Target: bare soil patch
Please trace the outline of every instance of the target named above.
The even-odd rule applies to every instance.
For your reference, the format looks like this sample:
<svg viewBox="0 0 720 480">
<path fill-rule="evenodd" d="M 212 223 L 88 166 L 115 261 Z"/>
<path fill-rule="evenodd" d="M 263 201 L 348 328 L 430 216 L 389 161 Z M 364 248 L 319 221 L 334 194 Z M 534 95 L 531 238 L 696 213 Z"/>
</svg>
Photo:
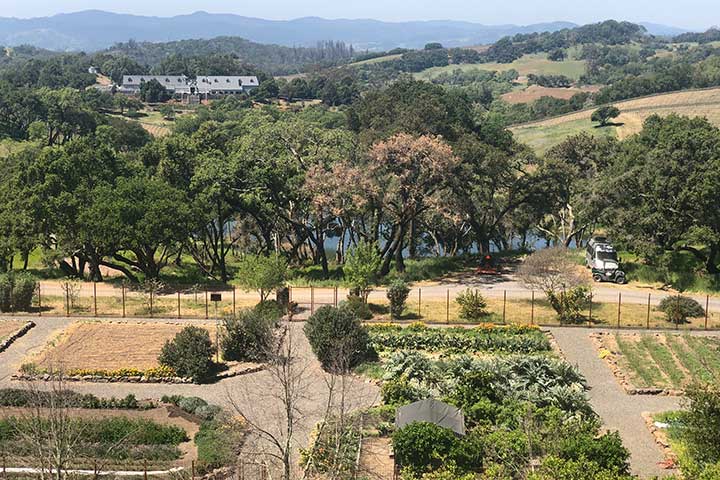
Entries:
<svg viewBox="0 0 720 480">
<path fill-rule="evenodd" d="M 388 479 L 393 478 L 394 466 L 394 461 L 392 455 L 391 439 L 382 437 L 368 437 L 363 439 L 360 460 L 360 475 L 372 479 Z"/>
<path fill-rule="evenodd" d="M 42 368 L 61 367 L 66 370 L 115 370 L 129 368 L 144 370 L 158 367 L 159 363 L 157 359 L 165 342 L 173 339 L 187 324 L 171 323 L 143 323 L 81 322 L 70 325 L 56 340 L 50 342 L 45 348 L 32 362 Z M 214 324 L 197 324 L 209 331 L 211 339 L 215 342 L 216 328 Z"/>
</svg>

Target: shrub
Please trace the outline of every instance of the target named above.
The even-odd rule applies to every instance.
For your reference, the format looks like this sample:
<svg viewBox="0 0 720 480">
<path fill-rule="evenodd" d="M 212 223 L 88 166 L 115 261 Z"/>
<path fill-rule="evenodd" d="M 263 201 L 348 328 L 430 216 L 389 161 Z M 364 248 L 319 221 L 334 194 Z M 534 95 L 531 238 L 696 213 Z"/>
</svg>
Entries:
<svg viewBox="0 0 720 480">
<path fill-rule="evenodd" d="M 340 303 L 339 307 L 344 308 L 351 310 L 356 317 L 362 320 L 369 320 L 373 318 L 373 314 L 368 305 L 360 296 L 354 295 L 349 295 L 346 300 Z"/>
<path fill-rule="evenodd" d="M 177 402 L 177 406 L 186 412 L 192 414 L 194 414 L 197 409 L 209 405 L 206 401 L 198 397 L 183 397 Z"/>
<path fill-rule="evenodd" d="M 362 240 L 357 246 L 349 250 L 343 269 L 345 280 L 350 287 L 358 292 L 363 301 L 367 303 L 367 298 L 373 286 L 377 280 L 377 276 L 382 260 L 376 244 Z"/>
<path fill-rule="evenodd" d="M 334 308 L 327 305 L 317 310 L 307 321 L 304 330 L 313 351 L 325 369 L 329 371 L 340 372 L 346 372 L 371 357 L 371 352 L 368 333 L 352 310 L 346 307 Z"/>
<path fill-rule="evenodd" d="M 214 405 L 207 405 L 196 408 L 194 414 L 203 420 L 212 420 L 218 416 L 222 411 L 221 407 Z"/>
<path fill-rule="evenodd" d="M 417 476 L 440 469 L 445 463 L 457 456 L 462 447 L 462 443 L 452 430 L 427 422 L 414 422 L 394 432 L 392 436 L 392 441 L 396 462 L 402 467 L 404 472 Z"/>
<path fill-rule="evenodd" d="M 263 256 L 248 255 L 242 258 L 239 264 L 236 279 L 241 286 L 248 290 L 257 290 L 260 295 L 261 301 L 265 301 L 273 290 L 281 289 L 285 285 L 287 276 L 288 266 L 286 259 L 277 254 L 273 254 L 267 257 Z"/>
<path fill-rule="evenodd" d="M 720 430 L 720 384 L 695 384 L 686 389 L 686 395 L 689 401 L 688 410 L 684 417 L 684 424 L 683 435 L 687 442 L 687 448 L 693 458 L 700 462 L 707 463 L 715 463 L 720 462 L 720 444 L 717 440 L 717 435 Z"/>
<path fill-rule="evenodd" d="M 244 434 L 243 430 L 240 425 L 227 419 L 223 416 L 219 416 L 211 421 L 204 421 L 194 439 L 196 445 L 198 450 L 198 473 L 205 474 L 215 469 L 231 465 L 237 461 L 237 448 L 241 444 Z"/>
<path fill-rule="evenodd" d="M 459 294 L 456 299 L 456 301 L 460 308 L 459 316 L 462 320 L 471 321 L 478 321 L 490 315 L 490 313 L 487 309 L 487 303 L 483 296 L 476 290 L 467 289 Z"/>
<path fill-rule="evenodd" d="M 381 388 L 381 394 L 383 402 L 387 405 L 405 405 L 428 397 L 429 393 L 410 382 L 405 375 L 397 379 L 384 382 Z"/>
<path fill-rule="evenodd" d="M 680 295 L 662 298 L 657 310 L 664 312 L 667 320 L 675 324 L 681 324 L 687 322 L 688 318 L 704 317 L 705 313 L 705 309 L 695 299 Z"/>
<path fill-rule="evenodd" d="M 26 273 L 16 273 L 13 272 L 0 275 L 0 312 L 21 311 L 27 311 L 31 310 L 33 296 L 37 288 L 37 282 L 34 277 Z"/>
<path fill-rule="evenodd" d="M 207 330 L 193 326 L 188 326 L 178 333 L 172 341 L 168 341 L 163 347 L 159 358 L 160 364 L 172 368 L 179 376 L 191 378 L 196 384 L 209 378 L 212 370 L 212 357 L 215 352 Z"/>
<path fill-rule="evenodd" d="M 596 438 L 590 435 L 572 435 L 565 439 L 559 446 L 559 457 L 566 459 L 578 460 L 584 458 L 597 464 L 600 468 L 615 471 L 623 474 L 628 473 L 629 466 L 628 462 L 629 458 L 629 452 L 623 445 L 618 432 L 611 432 Z"/>
<path fill-rule="evenodd" d="M 585 321 L 584 312 L 590 300 L 590 289 L 585 286 L 579 286 L 565 290 L 554 292 L 547 292 L 547 297 L 550 304 L 557 314 L 561 324 L 567 324 L 582 323 Z"/>
<path fill-rule="evenodd" d="M 386 295 L 390 303 L 390 311 L 392 318 L 399 319 L 402 315 L 410 290 L 407 284 L 402 280 L 395 280 L 389 287 Z"/>
<path fill-rule="evenodd" d="M 265 361 L 272 352 L 274 341 L 272 324 L 277 320 L 273 320 L 273 311 L 270 306 L 261 307 L 260 312 L 256 309 L 245 309 L 240 311 L 237 317 L 226 318 L 223 322 L 221 344 L 221 351 L 224 359 L 234 361 Z M 260 313 L 264 310 L 266 314 Z"/>
<path fill-rule="evenodd" d="M 274 323 L 278 322 L 282 318 L 285 313 L 285 311 L 282 306 L 278 301 L 274 300 L 265 300 L 257 304 L 253 309 L 258 315 L 262 316 L 268 320 Z"/>
</svg>

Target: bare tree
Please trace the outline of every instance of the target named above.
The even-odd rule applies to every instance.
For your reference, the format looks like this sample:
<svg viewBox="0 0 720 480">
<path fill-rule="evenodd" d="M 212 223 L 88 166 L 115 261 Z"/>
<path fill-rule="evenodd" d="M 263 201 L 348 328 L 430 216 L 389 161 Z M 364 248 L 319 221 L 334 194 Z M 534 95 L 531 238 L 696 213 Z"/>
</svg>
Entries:
<svg viewBox="0 0 720 480">
<path fill-rule="evenodd" d="M 560 247 L 556 247 L 535 252 L 526 259 L 518 270 L 518 275 L 522 282 L 529 288 L 542 290 L 545 294 L 552 307 L 556 312 L 561 323 L 576 323 L 584 320 L 582 311 L 591 299 L 588 279 L 582 273 L 582 267 L 578 265 L 570 251 Z"/>
<path fill-rule="evenodd" d="M 553 293 L 579 286 L 586 286 L 588 282 L 570 251 L 561 247 L 556 247 L 537 251 L 526 258 L 518 270 L 518 278 L 529 288 Z"/>
<path fill-rule="evenodd" d="M 20 413 L 12 423 L 12 427 L 19 442 L 25 445 L 31 453 L 29 456 L 30 466 L 38 469 L 41 480 L 50 479 L 63 480 L 71 469 L 91 452 L 96 473 L 104 470 L 111 461 L 111 453 L 125 444 L 136 431 L 129 432 L 121 438 L 107 445 L 93 445 L 88 438 L 88 423 L 77 417 L 77 396 L 67 389 L 62 371 L 55 370 L 48 382 L 31 381 L 26 383 L 25 388 L 28 400 L 26 408 L 19 409 Z"/>
<path fill-rule="evenodd" d="M 298 349 L 292 326 L 286 326 L 284 339 L 277 352 L 274 352 L 262 378 L 262 383 L 240 392 L 232 392 L 229 396 L 229 401 L 236 413 L 244 418 L 253 433 L 259 441 L 253 445 L 258 450 L 253 453 L 266 457 L 271 463 L 280 464 L 283 480 L 291 480 L 293 476 L 293 454 L 298 448 L 296 436 L 298 428 L 305 420 L 306 414 L 303 410 L 303 403 L 309 399 L 307 395 L 313 379 L 308 373 L 309 364 L 298 354 Z"/>
</svg>

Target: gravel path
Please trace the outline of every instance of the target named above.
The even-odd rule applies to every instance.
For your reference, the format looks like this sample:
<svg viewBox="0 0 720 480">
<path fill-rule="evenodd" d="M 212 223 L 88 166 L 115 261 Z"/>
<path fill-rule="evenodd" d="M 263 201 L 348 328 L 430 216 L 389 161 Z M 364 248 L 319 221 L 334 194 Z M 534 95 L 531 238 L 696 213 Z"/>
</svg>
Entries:
<svg viewBox="0 0 720 480">
<path fill-rule="evenodd" d="M 676 397 L 627 395 L 603 360 L 599 356 L 589 337 L 590 333 L 600 329 L 570 328 L 550 328 L 567 361 L 576 366 L 586 378 L 590 387 L 589 398 L 594 409 L 600 416 L 608 430 L 619 431 L 625 445 L 631 453 L 631 465 L 633 473 L 643 478 L 661 477 L 673 474 L 672 470 L 665 470 L 658 465 L 664 458 L 642 416 L 644 412 L 653 413 L 680 409 L 680 399 Z"/>
</svg>

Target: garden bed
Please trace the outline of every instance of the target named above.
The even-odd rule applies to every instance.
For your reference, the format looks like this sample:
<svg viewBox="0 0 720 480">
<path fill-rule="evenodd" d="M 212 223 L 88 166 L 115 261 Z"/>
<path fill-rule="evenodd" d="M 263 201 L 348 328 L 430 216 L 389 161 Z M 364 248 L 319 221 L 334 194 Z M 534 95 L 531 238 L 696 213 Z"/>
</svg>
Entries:
<svg viewBox="0 0 720 480">
<path fill-rule="evenodd" d="M 0 321 L 0 353 L 6 350 L 18 339 L 26 334 L 31 329 L 35 327 L 35 323 L 31 321 L 28 322 L 24 321 Z"/>
<path fill-rule="evenodd" d="M 189 379 L 178 377 L 172 369 L 160 365 L 158 358 L 165 343 L 175 337 L 186 325 L 181 323 L 78 322 L 71 325 L 47 344 L 43 350 L 25 360 L 16 378 L 51 380 L 53 371 L 61 371 L 64 379 L 72 381 L 145 383 L 150 382 L 181 383 L 190 383 Z M 215 341 L 216 329 L 215 324 L 202 324 L 201 327 L 209 331 L 211 340 Z"/>
<path fill-rule="evenodd" d="M 547 336 L 536 327 L 526 326 L 499 326 L 492 324 L 483 324 L 474 328 L 433 328 L 417 323 L 404 328 L 394 324 L 373 324 L 368 326 L 371 342 L 375 349 L 379 351 L 413 350 L 447 354 L 458 353 L 478 353 L 501 354 L 549 352 L 553 348 Z"/>
<path fill-rule="evenodd" d="M 175 468 L 189 468 L 197 458 L 197 449 L 191 440 L 199 430 L 199 422 L 172 412 L 172 407 L 160 407 L 145 410 L 79 409 L 68 409 L 68 428 L 81 432 L 81 438 L 68 466 L 75 469 L 90 469 L 102 465 L 102 470 L 118 470 L 141 471 L 145 469 L 156 470 Z M 0 408 L 0 444 L 8 467 L 36 466 L 31 447 L 22 433 L 24 424 L 35 419 L 39 421 L 52 412 L 47 409 L 36 410 L 32 408 L 16 407 Z"/>
<path fill-rule="evenodd" d="M 597 347 L 600 357 L 605 360 L 620 384 L 628 394 L 682 395 L 684 387 L 695 381 L 708 381 L 720 375 L 720 338 L 668 333 L 649 334 L 643 333 L 595 333 L 590 336 Z"/>
</svg>

